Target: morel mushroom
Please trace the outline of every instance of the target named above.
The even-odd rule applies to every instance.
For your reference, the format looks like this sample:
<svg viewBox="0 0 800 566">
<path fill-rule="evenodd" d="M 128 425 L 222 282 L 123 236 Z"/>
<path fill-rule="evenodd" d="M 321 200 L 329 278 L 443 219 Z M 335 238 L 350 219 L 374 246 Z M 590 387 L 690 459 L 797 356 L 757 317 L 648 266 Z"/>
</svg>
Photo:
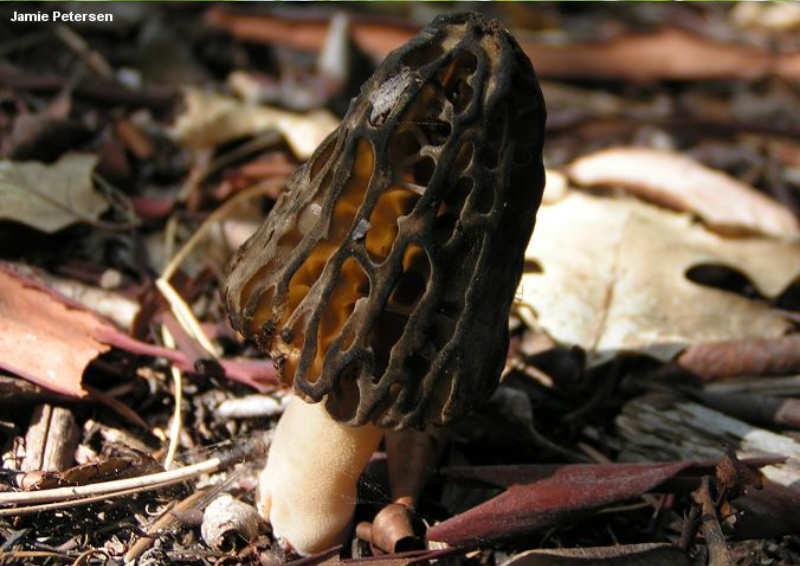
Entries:
<svg viewBox="0 0 800 566">
<path fill-rule="evenodd" d="M 266 467 L 260 478 L 259 508 L 271 521 L 275 533 L 303 555 L 341 543 L 353 514 L 357 478 L 382 437 L 381 427 L 420 427 L 429 423 L 444 424 L 486 399 L 497 384 L 508 346 L 507 321 L 545 179 L 541 157 L 545 113 L 543 99 L 530 62 L 500 23 L 472 13 L 438 18 L 413 39 L 387 57 L 354 100 L 340 126 L 319 147 L 309 161 L 296 171 L 266 221 L 236 254 L 227 283 L 226 300 L 233 325 L 270 355 L 300 398 L 292 401 L 278 424 Z"/>
</svg>

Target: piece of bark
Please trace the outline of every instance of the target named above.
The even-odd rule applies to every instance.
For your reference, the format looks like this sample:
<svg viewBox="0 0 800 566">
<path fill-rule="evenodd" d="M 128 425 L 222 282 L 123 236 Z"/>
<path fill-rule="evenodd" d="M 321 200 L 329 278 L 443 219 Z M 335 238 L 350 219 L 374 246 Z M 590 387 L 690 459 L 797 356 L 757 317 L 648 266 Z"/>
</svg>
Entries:
<svg viewBox="0 0 800 566">
<path fill-rule="evenodd" d="M 735 393 L 784 397 L 800 397 L 800 375 L 764 378 L 763 376 L 747 376 L 735 377 L 705 384 L 703 390 L 711 393 L 720 394 Z"/>
<path fill-rule="evenodd" d="M 357 525 L 356 534 L 381 552 L 394 553 L 418 549 L 424 545 L 415 528 L 418 523 L 415 519 L 414 510 L 421 492 L 435 469 L 448 435 L 446 428 L 430 426 L 423 430 L 407 429 L 396 431 L 387 431 L 385 438 L 387 459 L 388 477 L 392 501 L 377 513 L 372 523 L 362 522 Z"/>
<path fill-rule="evenodd" d="M 676 358 L 678 366 L 698 376 L 705 381 L 743 375 L 776 375 L 800 372 L 800 333 L 775 338 L 751 339 L 702 343 L 690 346 Z"/>
<path fill-rule="evenodd" d="M 23 403 L 38 402 L 59 402 L 72 400 L 66 396 L 58 395 L 28 381 L 0 372 L 0 404 L 5 405 L 12 405 L 16 407 Z"/>
<path fill-rule="evenodd" d="M 84 399 L 89 394 L 82 382 L 83 371 L 90 362 L 113 346 L 138 354 L 165 358 L 184 371 L 198 371 L 191 358 L 181 351 L 141 342 L 121 331 L 106 319 L 63 296 L 37 279 L 19 272 L 10 264 L 0 262 L 0 307 L 0 367 L 60 394 Z M 228 378 L 246 383 L 260 390 L 268 389 L 277 383 L 275 369 L 270 361 L 251 359 L 223 359 L 218 361 Z"/>
<path fill-rule="evenodd" d="M 785 462 L 760 468 L 766 478 L 787 487 L 800 480 L 800 443 L 788 436 L 769 431 L 728 416 L 707 407 L 669 395 L 664 394 L 641 397 L 627 403 L 615 420 L 616 429 L 623 443 L 621 459 L 626 461 L 647 460 L 668 460 L 680 458 L 701 460 L 721 458 L 729 447 L 734 448 L 741 459 L 745 455 L 766 453 L 787 457 Z"/>
<path fill-rule="evenodd" d="M 30 426 L 25 438 L 26 450 L 20 469 L 25 472 L 37 470 L 49 472 L 58 472 L 64 470 L 73 465 L 74 461 L 74 455 L 79 439 L 79 429 L 72 413 L 68 408 L 44 404 L 34 408 Z"/>
<path fill-rule="evenodd" d="M 163 467 L 156 461 L 146 456 L 138 456 L 114 457 L 93 461 L 74 466 L 60 472 L 35 470 L 18 477 L 17 482 L 18 486 L 26 491 L 35 491 L 70 486 L 78 486 L 145 475 L 164 471 Z"/>
<path fill-rule="evenodd" d="M 800 428 L 800 400 L 791 398 L 785 399 L 778 397 L 760 394 L 748 393 L 718 393 L 703 391 L 692 394 L 705 405 L 729 415 L 748 422 L 764 426 L 777 427 Z"/>
</svg>

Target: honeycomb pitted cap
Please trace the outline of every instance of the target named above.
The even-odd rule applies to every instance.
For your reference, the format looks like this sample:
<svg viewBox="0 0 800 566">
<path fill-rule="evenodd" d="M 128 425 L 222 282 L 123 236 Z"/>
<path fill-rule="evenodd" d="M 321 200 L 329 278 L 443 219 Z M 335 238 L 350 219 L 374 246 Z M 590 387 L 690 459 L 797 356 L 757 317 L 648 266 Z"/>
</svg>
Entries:
<svg viewBox="0 0 800 566">
<path fill-rule="evenodd" d="M 440 17 L 384 60 L 353 102 L 339 127 L 324 141 L 309 160 L 294 173 L 264 224 L 236 253 L 226 285 L 225 298 L 233 325 L 274 359 L 283 377 L 307 401 L 323 402 L 334 419 L 356 426 L 369 422 L 395 428 L 447 422 L 487 398 L 498 382 L 508 347 L 508 314 L 523 267 L 524 254 L 544 188 L 542 154 L 545 114 L 544 102 L 532 66 L 511 35 L 496 21 L 473 13 Z"/>
</svg>

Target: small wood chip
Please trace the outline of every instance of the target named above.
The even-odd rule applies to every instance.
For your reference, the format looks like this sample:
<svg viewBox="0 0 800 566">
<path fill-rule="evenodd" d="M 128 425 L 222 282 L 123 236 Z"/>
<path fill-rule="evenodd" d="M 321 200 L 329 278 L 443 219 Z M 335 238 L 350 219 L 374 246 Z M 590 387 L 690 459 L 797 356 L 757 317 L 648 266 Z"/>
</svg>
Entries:
<svg viewBox="0 0 800 566">
<path fill-rule="evenodd" d="M 36 406 L 33 412 L 30 426 L 26 435 L 26 453 L 21 465 L 21 471 L 29 471 L 40 470 L 50 472 L 59 472 L 74 464 L 74 455 L 79 439 L 79 429 L 70 409 L 47 404 Z"/>
</svg>

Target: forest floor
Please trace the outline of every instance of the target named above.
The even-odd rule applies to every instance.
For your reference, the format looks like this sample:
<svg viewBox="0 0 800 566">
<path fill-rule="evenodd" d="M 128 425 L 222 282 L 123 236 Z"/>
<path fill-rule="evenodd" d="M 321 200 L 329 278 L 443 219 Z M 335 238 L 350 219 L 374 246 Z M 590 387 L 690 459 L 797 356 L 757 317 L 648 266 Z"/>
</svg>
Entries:
<svg viewBox="0 0 800 566">
<path fill-rule="evenodd" d="M 800 7 L 795 4 L 416 3 L 303 5 L 75 3 L 70 11 L 113 13 L 113 22 L 10 22 L 13 11 L 33 11 L 20 3 L 0 5 L 0 431 L 4 456 L 0 481 L 0 563 L 62 564 L 464 563 L 477 564 L 800 564 L 800 160 Z M 232 329 L 221 296 L 227 266 L 235 251 L 263 221 L 291 175 L 336 125 L 380 61 L 440 13 L 480 10 L 506 23 L 535 67 L 548 109 L 544 150 L 547 186 L 510 319 L 511 345 L 500 385 L 484 404 L 437 435 L 441 448 L 420 472 L 430 477 L 416 504 L 417 532 L 396 549 L 384 523 L 352 532 L 343 546 L 303 560 L 281 548 L 254 510 L 256 479 L 290 390 L 279 382 L 274 365 Z M 361 478 L 355 523 L 368 524 L 392 498 L 383 446 Z"/>
</svg>

